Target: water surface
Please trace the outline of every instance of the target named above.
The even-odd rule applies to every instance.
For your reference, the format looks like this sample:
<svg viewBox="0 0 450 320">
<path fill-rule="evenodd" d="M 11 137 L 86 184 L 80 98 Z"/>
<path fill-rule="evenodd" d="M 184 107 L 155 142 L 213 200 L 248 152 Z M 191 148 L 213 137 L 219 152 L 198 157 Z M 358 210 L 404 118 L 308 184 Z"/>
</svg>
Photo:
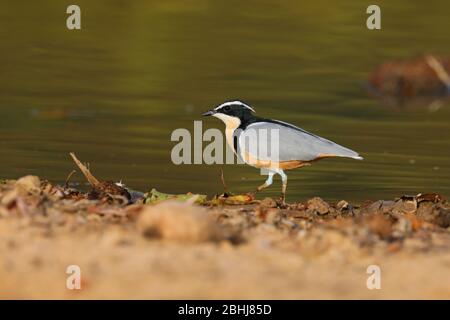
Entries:
<svg viewBox="0 0 450 320">
<path fill-rule="evenodd" d="M 346 159 L 328 159 L 289 173 L 288 200 L 298 200 L 317 195 L 330 200 L 344 198 L 350 200 L 390 198 L 406 193 L 434 191 L 450 196 L 450 106 L 447 102 L 398 107 L 388 106 L 368 96 L 363 84 L 371 70 L 383 61 L 409 57 L 427 53 L 450 54 L 449 1 L 379 1 L 382 8 L 382 31 L 368 31 L 365 25 L 367 1 L 347 0 L 338 4 L 320 0 L 312 2 L 276 1 L 198 1 L 194 2 L 178 1 L 156 3 L 152 1 L 78 1 L 82 11 L 82 31 L 70 31 L 65 28 L 66 4 L 54 1 L 22 2 L 5 0 L 0 13 L 0 178 L 15 178 L 29 173 L 62 183 L 74 166 L 67 153 L 73 151 L 84 161 L 88 161 L 94 174 L 103 179 L 122 180 L 132 188 L 145 191 L 153 187 L 166 192 L 196 192 L 212 194 L 223 191 L 218 176 L 221 167 L 232 192 L 251 191 L 265 179 L 253 167 L 225 165 L 173 165 L 169 155 L 174 143 L 170 141 L 171 132 L 177 128 L 193 129 L 193 121 L 201 119 L 200 113 L 226 100 L 241 99 L 252 105 L 259 115 L 287 121 L 360 152 L 365 161 Z M 223 128 L 223 124 L 216 119 L 207 119 L 203 126 Z M 276 178 L 275 184 L 264 195 L 279 195 L 280 183 Z M 72 181 L 83 181 L 82 175 L 76 174 Z"/>
</svg>

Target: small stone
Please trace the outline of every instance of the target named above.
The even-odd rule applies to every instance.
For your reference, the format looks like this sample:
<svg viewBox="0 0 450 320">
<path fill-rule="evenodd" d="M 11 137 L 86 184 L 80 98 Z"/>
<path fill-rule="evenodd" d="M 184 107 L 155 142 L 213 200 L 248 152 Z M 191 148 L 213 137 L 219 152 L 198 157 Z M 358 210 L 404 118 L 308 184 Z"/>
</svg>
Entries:
<svg viewBox="0 0 450 320">
<path fill-rule="evenodd" d="M 31 175 L 23 177 L 16 181 L 15 186 L 19 191 L 19 192 L 28 193 L 36 193 L 40 191 L 40 179 L 36 176 L 32 176 Z"/>
<path fill-rule="evenodd" d="M 137 221 L 137 227 L 141 234 L 150 238 L 159 238 L 174 241 L 196 243 L 210 241 L 219 241 L 223 239 L 223 234 L 215 221 L 211 216 L 208 211 L 203 208 L 194 205 L 173 200 L 168 200 L 159 204 L 146 207 L 141 213 Z"/>
<path fill-rule="evenodd" d="M 347 202 L 348 201 L 343 200 L 339 201 L 336 205 L 336 209 L 340 211 L 348 210 L 349 208 L 349 203 Z"/>
<path fill-rule="evenodd" d="M 389 213 L 392 209 L 394 207 L 395 203 L 394 201 L 389 201 L 379 200 L 375 202 L 366 207 L 364 211 L 368 214 L 376 214 L 380 213 L 385 214 Z"/>
<path fill-rule="evenodd" d="M 322 199 L 318 197 L 311 198 L 313 199 L 308 200 L 307 205 L 308 211 L 311 211 L 319 215 L 324 215 L 330 212 L 330 208 L 329 204 Z"/>
<path fill-rule="evenodd" d="M 441 227 L 444 228 L 446 228 L 450 226 L 450 209 L 446 208 L 439 207 L 438 209 L 437 207 L 437 215 L 435 219 L 435 223 Z"/>
<path fill-rule="evenodd" d="M 415 197 L 408 196 L 404 196 L 398 200 L 395 204 L 392 210 L 394 214 L 395 213 L 405 214 L 406 213 L 411 214 L 416 212 L 417 208 L 417 201 Z"/>
<path fill-rule="evenodd" d="M 265 207 L 272 208 L 276 208 L 277 206 L 277 204 L 275 200 L 271 198 L 267 197 L 268 198 L 264 198 L 260 203 L 260 205 Z"/>
</svg>

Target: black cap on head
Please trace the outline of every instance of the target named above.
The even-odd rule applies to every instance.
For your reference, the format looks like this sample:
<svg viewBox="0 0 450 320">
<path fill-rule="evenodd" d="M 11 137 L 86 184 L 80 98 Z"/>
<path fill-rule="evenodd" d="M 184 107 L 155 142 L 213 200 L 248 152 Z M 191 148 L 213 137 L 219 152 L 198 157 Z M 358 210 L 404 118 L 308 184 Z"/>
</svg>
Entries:
<svg viewBox="0 0 450 320">
<path fill-rule="evenodd" d="M 204 116 L 210 116 L 214 114 L 219 113 L 240 118 L 248 116 L 250 116 L 252 112 L 255 112 L 253 108 L 246 104 L 240 101 L 237 100 L 235 101 L 226 102 L 213 109 L 202 114 Z"/>
</svg>

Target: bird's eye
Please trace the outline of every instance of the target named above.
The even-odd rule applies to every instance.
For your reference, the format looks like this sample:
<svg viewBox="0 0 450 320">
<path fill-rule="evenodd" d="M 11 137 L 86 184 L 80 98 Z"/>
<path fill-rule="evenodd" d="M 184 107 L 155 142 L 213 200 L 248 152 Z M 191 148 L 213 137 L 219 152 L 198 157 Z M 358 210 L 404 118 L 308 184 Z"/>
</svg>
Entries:
<svg viewBox="0 0 450 320">
<path fill-rule="evenodd" d="M 229 112 L 231 110 L 230 106 L 225 106 L 224 109 L 224 111 Z"/>
</svg>

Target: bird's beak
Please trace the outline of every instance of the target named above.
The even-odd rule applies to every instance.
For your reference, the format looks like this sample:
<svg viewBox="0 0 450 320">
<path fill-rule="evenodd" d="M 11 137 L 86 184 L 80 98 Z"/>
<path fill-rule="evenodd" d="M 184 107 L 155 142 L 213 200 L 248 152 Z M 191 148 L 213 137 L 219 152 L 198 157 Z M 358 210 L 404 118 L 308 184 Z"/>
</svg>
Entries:
<svg viewBox="0 0 450 320">
<path fill-rule="evenodd" d="M 210 110 L 202 114 L 202 116 L 211 116 L 217 112 L 214 110 Z"/>
</svg>

